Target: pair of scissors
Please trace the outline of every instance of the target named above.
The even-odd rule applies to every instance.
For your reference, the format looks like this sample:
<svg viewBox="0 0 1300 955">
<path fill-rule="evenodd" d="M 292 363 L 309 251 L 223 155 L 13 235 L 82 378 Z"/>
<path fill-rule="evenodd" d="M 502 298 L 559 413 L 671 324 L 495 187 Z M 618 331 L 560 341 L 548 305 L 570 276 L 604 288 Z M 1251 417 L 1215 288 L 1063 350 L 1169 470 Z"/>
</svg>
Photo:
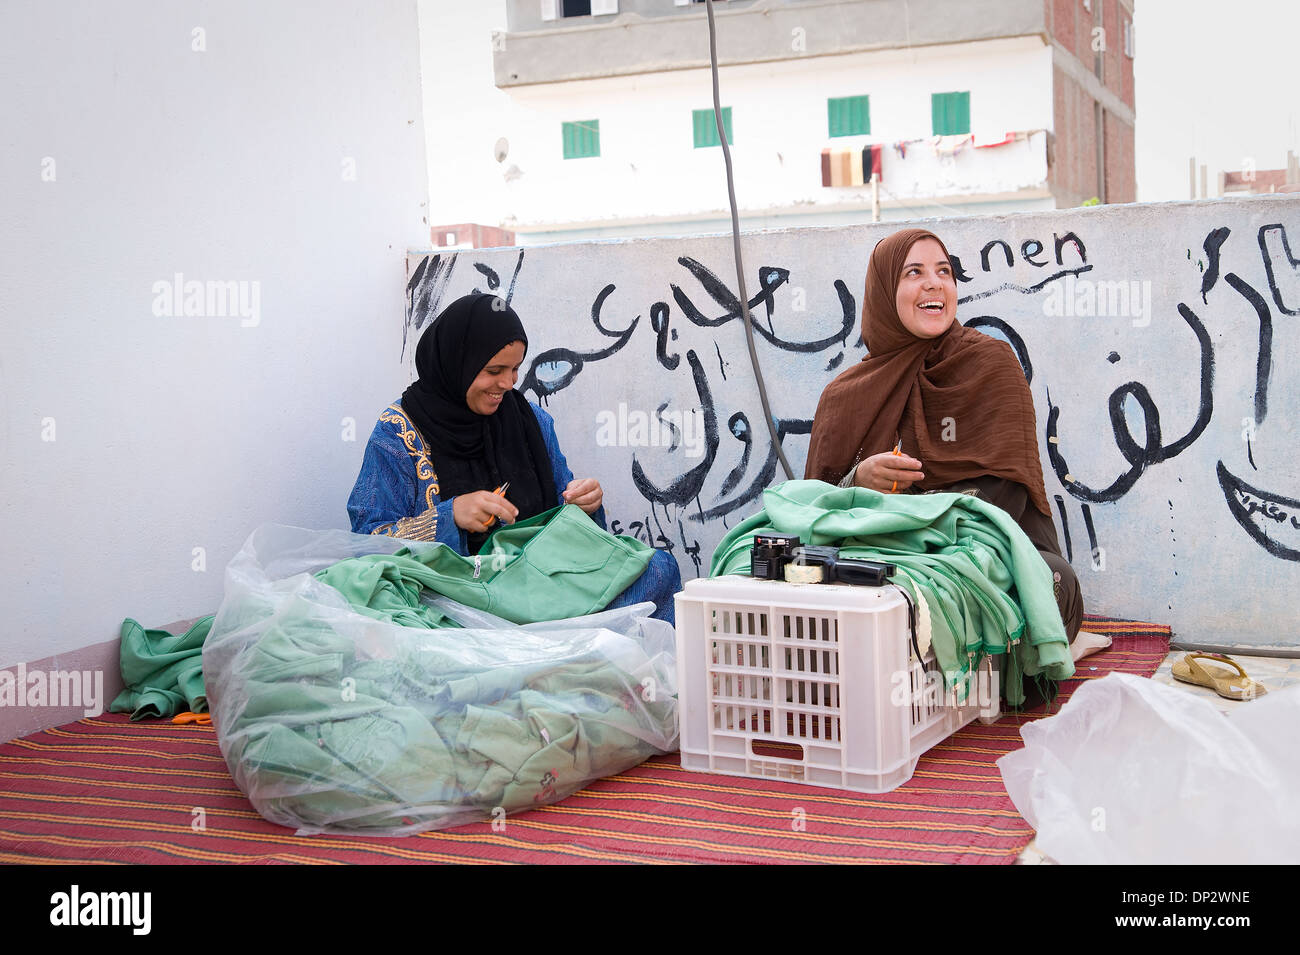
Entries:
<svg viewBox="0 0 1300 955">
<path fill-rule="evenodd" d="M 901 456 L 901 436 L 897 442 L 892 452 L 893 455 L 897 456 Z M 895 480 L 891 488 L 890 493 L 895 493 L 897 490 L 897 481 Z"/>
<path fill-rule="evenodd" d="M 173 724 L 184 724 L 211 725 L 212 721 L 210 713 L 197 713 L 188 711 L 179 714 L 172 719 Z"/>
<path fill-rule="evenodd" d="M 507 481 L 493 491 L 493 494 L 499 496 L 504 496 L 505 493 L 509 486 L 510 482 Z M 484 524 L 484 530 L 489 529 L 496 521 L 496 516 L 490 516 L 488 520 Z"/>
</svg>

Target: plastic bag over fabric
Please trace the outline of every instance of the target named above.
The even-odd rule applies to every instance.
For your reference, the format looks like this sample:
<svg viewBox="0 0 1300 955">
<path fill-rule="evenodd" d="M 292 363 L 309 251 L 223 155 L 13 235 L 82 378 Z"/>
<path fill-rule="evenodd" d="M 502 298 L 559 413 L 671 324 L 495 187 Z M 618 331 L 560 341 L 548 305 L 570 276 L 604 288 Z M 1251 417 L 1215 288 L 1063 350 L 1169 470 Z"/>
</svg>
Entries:
<svg viewBox="0 0 1300 955">
<path fill-rule="evenodd" d="M 1065 864 L 1125 864 L 1300 863 L 1300 813 L 1296 812 L 1295 794 L 1300 791 L 1300 687 L 1273 691 L 1224 715 L 1214 704 L 1191 693 L 1126 674 L 1114 673 L 1079 688 L 1056 716 L 1029 723 L 1021 729 L 1026 746 L 997 760 L 1006 788 L 1018 810 L 1037 831 L 1037 844 L 1043 853 Z"/>
<path fill-rule="evenodd" d="M 649 617 L 655 605 L 647 603 L 563 621 L 518 626 L 427 592 L 420 597 L 462 626 L 434 629 L 401 626 L 359 614 L 338 592 L 312 575 L 348 557 L 393 553 L 412 543 L 375 536 L 267 525 L 256 530 L 226 570 L 226 594 L 204 648 L 203 661 L 211 711 L 223 755 L 237 784 L 265 819 L 302 830 L 394 835 L 464 824 L 556 802 L 595 780 L 677 748 L 675 637 L 672 626 Z"/>
</svg>

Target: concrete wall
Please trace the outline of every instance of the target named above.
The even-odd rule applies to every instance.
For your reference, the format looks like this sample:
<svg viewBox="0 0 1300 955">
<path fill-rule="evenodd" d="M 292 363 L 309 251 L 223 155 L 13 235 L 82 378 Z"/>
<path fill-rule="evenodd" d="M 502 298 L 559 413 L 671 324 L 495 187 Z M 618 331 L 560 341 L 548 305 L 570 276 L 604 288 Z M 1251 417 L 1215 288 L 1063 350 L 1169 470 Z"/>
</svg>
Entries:
<svg viewBox="0 0 1300 955">
<path fill-rule="evenodd" d="M 550 29 L 567 26 L 598 24 L 607 21 L 609 14 L 597 14 L 590 18 L 576 17 L 563 18 L 559 12 L 564 6 L 563 0 L 554 0 L 556 11 L 555 19 L 543 20 L 542 9 L 548 0 L 505 0 L 509 10 L 509 22 L 511 31 L 526 31 Z M 617 0 L 615 14 L 634 14 L 641 17 L 650 18 L 681 15 L 690 11 L 672 0 Z M 750 6 L 764 0 L 715 0 L 715 9 L 732 11 Z M 698 6 L 698 11 L 703 13 L 703 6 Z"/>
<path fill-rule="evenodd" d="M 10 0 L 0 6 L 0 68 L 5 146 L 0 152 L 0 451 L 0 572 L 5 598 L 0 668 L 114 640 L 126 615 L 152 626 L 213 611 L 221 598 L 223 567 L 252 529 L 267 520 L 322 527 L 347 525 L 344 505 L 374 413 L 401 384 L 400 347 L 405 251 L 429 242 L 415 0 L 323 5 L 181 2 L 58 3 Z M 171 300 L 177 274 L 183 294 Z"/>
<path fill-rule="evenodd" d="M 1294 454 L 1300 394 L 1293 377 L 1300 349 L 1294 318 L 1300 305 L 1300 197 L 1276 197 L 932 221 L 964 269 L 959 320 L 1014 341 L 1023 355 L 1038 414 L 1040 450 L 1056 521 L 1092 612 L 1170 623 L 1183 641 L 1247 646 L 1300 646 L 1292 595 L 1300 588 L 1300 467 Z M 440 305 L 475 288 L 509 292 L 533 339 L 519 388 L 548 404 L 574 472 L 600 478 L 615 528 L 672 550 L 687 577 L 706 572 L 711 551 L 727 527 L 755 510 L 761 489 L 778 478 L 736 310 L 736 283 L 729 236 L 614 242 L 413 256 L 407 364 L 416 336 Z M 751 234 L 744 241 L 747 288 L 759 327 L 757 347 L 787 454 L 801 477 L 811 416 L 825 382 L 864 353 L 856 339 L 867 252 L 896 225 Z M 677 441 L 668 426 L 643 427 L 656 416 L 679 422 Z"/>
<path fill-rule="evenodd" d="M 715 5 L 719 64 L 774 61 L 812 55 L 891 49 L 1046 33 L 1044 0 L 826 0 L 759 0 L 751 4 Z M 508 0 L 509 31 L 494 49 L 495 82 L 502 87 L 707 66 L 710 58 L 704 6 L 674 7 L 670 0 L 658 0 L 661 16 L 621 10 L 618 15 L 540 21 L 540 0 Z"/>
</svg>

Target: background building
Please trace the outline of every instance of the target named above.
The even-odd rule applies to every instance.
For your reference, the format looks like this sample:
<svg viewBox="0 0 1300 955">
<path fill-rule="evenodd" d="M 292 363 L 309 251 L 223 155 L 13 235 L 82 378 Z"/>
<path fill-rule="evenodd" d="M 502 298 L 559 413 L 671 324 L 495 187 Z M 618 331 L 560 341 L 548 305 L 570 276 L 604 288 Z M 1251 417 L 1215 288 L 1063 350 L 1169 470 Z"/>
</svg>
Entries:
<svg viewBox="0 0 1300 955">
<path fill-rule="evenodd" d="M 1300 156 L 1288 150 L 1286 168 L 1256 170 L 1251 162 L 1244 162 L 1241 171 L 1220 170 L 1217 175 L 1217 196 L 1222 197 L 1230 195 L 1265 195 L 1300 191 Z M 1197 184 L 1198 180 L 1196 161 L 1194 157 L 1189 164 L 1190 198 L 1198 198 Z M 1208 178 L 1203 172 L 1209 167 L 1201 163 L 1200 190 L 1199 198 L 1207 198 Z"/>
<path fill-rule="evenodd" d="M 1132 0 L 719 0 L 715 5 L 721 90 L 735 166 L 737 197 L 747 228 L 829 225 L 871 221 L 876 197 L 881 219 L 1061 208 L 1083 203 L 1135 201 Z M 489 33 L 495 97 L 481 99 L 472 143 L 457 136 L 446 148 L 470 148 L 472 159 L 460 166 L 484 183 L 482 213 L 467 217 L 514 232 L 519 244 L 622 236 L 711 232 L 728 228 L 727 200 L 712 103 L 705 4 L 683 0 L 504 0 L 505 30 Z M 425 64 L 447 56 L 439 31 L 425 31 Z M 471 96 L 483 72 L 467 68 L 456 94 Z M 880 173 L 878 196 L 869 185 L 873 165 Z"/>
</svg>

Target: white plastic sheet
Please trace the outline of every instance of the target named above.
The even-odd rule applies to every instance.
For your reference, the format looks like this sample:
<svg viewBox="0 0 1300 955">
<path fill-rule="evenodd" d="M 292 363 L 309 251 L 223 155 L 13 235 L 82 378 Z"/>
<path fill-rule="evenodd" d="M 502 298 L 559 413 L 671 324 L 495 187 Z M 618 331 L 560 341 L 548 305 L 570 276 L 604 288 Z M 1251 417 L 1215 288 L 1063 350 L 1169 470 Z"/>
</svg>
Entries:
<svg viewBox="0 0 1300 955">
<path fill-rule="evenodd" d="M 1300 687 L 1274 691 L 1253 701 L 1236 703 L 1230 716 L 1198 695 L 1126 674 L 1115 673 L 1080 687 L 1057 715 L 1028 724 L 1021 730 L 1026 746 L 997 760 L 1007 789 L 1018 810 L 1037 831 L 1037 845 L 1044 854 L 1063 864 L 1294 864 L 1300 861 L 1300 739 Z"/>
<path fill-rule="evenodd" d="M 226 594 L 204 648 L 203 662 L 209 702 L 222 751 L 236 782 L 265 819 L 300 830 L 395 835 L 482 820 L 556 801 L 600 777 L 621 772 L 652 755 L 677 749 L 675 635 L 671 625 L 649 618 L 655 607 L 648 603 L 579 618 L 518 626 L 426 592 L 421 597 L 464 628 L 408 628 L 360 614 L 336 591 L 312 575 L 344 558 L 394 552 L 408 542 L 377 537 L 267 525 L 253 533 L 226 571 Z"/>
</svg>

